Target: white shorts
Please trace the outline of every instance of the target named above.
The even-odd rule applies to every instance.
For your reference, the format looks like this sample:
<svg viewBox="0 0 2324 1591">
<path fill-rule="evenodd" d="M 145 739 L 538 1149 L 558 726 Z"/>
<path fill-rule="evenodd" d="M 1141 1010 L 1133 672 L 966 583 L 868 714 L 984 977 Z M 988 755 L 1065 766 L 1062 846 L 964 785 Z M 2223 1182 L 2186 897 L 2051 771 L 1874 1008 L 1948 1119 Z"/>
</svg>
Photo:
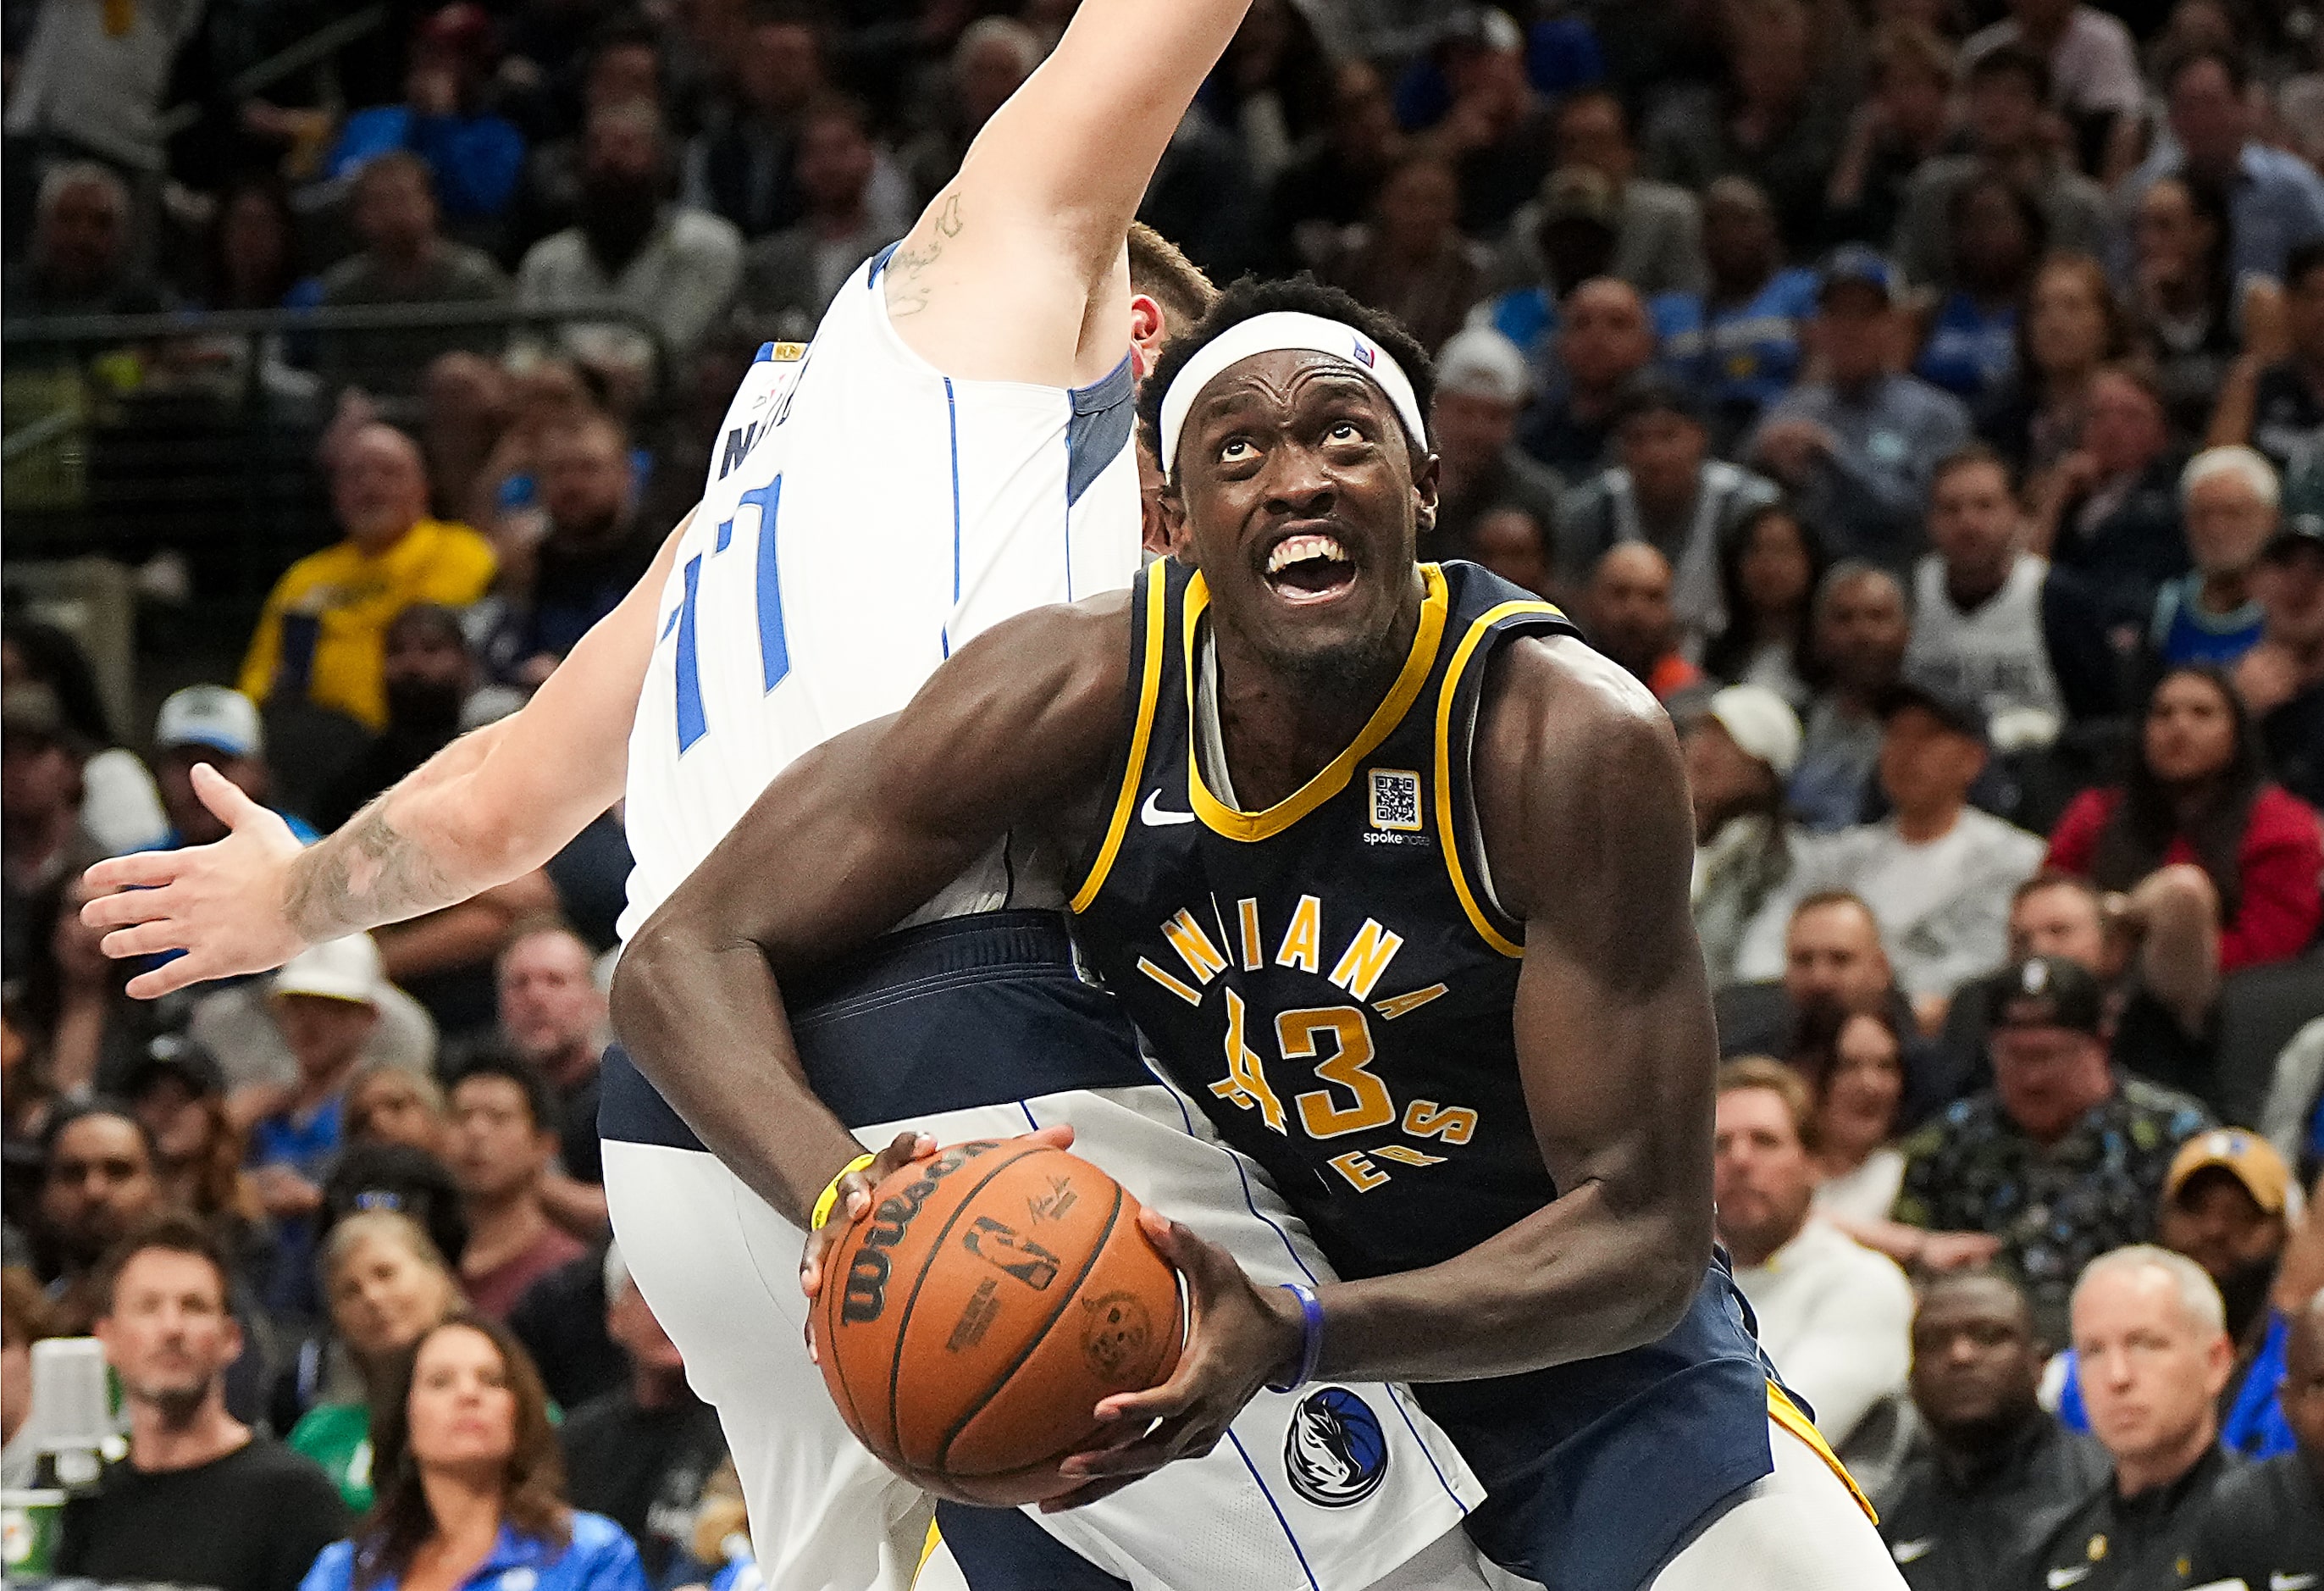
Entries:
<svg viewBox="0 0 2324 1591">
<path fill-rule="evenodd" d="M 862 1449 L 841 1422 L 803 1343 L 807 1309 L 796 1275 L 804 1237 L 707 1152 L 609 1139 L 604 1145 L 605 1189 L 615 1230 L 631 1272 L 685 1359 L 693 1388 L 718 1409 L 743 1487 L 756 1549 L 769 1591 L 862 1591 L 908 1584 L 925 1533 L 926 1498 Z M 1449 1441 L 1399 1389 L 1364 1383 L 1293 1395 L 1259 1394 L 1212 1456 L 1179 1463 L 1087 1509 L 1035 1518 L 1082 1557 L 1142 1590 L 1353 1591 L 1375 1584 L 1455 1528 L 1483 1493 Z M 1228 1249 L 1259 1284 L 1333 1277 L 1302 1226 L 1249 1165 L 1211 1137 L 1204 1120 L 1167 1087 L 1067 1093 L 862 1127 L 857 1136 L 874 1149 L 909 1128 L 951 1142 L 1072 1124 L 1078 1152 L 1113 1175 L 1133 1194 Z M 1353 1400 L 1380 1435 L 1376 1468 L 1356 1502 L 1334 1502 L 1290 1439 L 1301 1403 L 1325 1395 Z"/>
</svg>

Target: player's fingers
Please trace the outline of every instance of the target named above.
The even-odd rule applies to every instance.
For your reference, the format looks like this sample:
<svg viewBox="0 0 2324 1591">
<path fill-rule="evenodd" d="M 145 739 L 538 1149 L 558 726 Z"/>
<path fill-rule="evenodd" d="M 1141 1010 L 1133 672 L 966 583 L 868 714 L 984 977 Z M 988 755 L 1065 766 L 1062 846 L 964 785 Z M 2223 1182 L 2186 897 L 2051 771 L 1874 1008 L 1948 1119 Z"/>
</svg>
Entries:
<svg viewBox="0 0 2324 1591">
<path fill-rule="evenodd" d="M 133 977 L 125 986 L 125 993 L 137 999 L 154 999 L 216 976 L 225 976 L 224 970 L 196 956 L 188 955 L 175 957 L 162 966 Z"/>
<path fill-rule="evenodd" d="M 206 809 L 231 829 L 238 829 L 246 822 L 265 813 L 266 809 L 252 800 L 239 788 L 210 764 L 199 763 L 191 770 L 191 782 L 194 791 Z"/>
<path fill-rule="evenodd" d="M 149 889 L 175 881 L 184 866 L 185 852 L 146 851 L 108 858 L 92 865 L 84 874 L 84 882 L 90 890 L 110 892 L 129 889 Z"/>
<path fill-rule="evenodd" d="M 1028 1142 L 1052 1149 L 1069 1150 L 1075 1139 L 1075 1129 L 1069 1124 L 1059 1124 L 1042 1127 L 1024 1136 Z"/>
<path fill-rule="evenodd" d="M 121 929 L 167 916 L 177 902 L 174 885 L 153 887 L 133 887 L 87 901 L 80 910 L 79 918 L 85 926 L 104 930 Z"/>
<path fill-rule="evenodd" d="M 116 960 L 186 948 L 186 937 L 179 921 L 164 917 L 115 930 L 106 935 L 100 942 L 104 953 Z"/>
<path fill-rule="evenodd" d="M 838 1181 L 839 1197 L 834 1213 L 844 1209 L 848 1224 L 862 1219 L 872 1211 L 873 1190 L 890 1175 L 918 1160 L 932 1156 L 936 1147 L 933 1135 L 909 1131 L 899 1134 L 877 1153 L 869 1166 L 845 1174 Z"/>
</svg>

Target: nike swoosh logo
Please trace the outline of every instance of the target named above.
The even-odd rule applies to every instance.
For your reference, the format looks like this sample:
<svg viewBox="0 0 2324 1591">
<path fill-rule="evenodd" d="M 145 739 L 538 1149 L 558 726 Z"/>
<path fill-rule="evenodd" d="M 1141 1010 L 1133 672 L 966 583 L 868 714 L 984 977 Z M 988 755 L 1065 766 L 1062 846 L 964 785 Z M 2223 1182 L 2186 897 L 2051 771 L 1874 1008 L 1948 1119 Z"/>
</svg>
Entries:
<svg viewBox="0 0 2324 1591">
<path fill-rule="evenodd" d="M 1897 1564 L 1904 1565 L 1915 1561 L 1928 1554 L 1936 1544 L 1935 1539 L 1920 1539 L 1915 1540 L 1896 1543 L 1892 1548 L 1892 1558 Z"/>
<path fill-rule="evenodd" d="M 1149 827 L 1171 826 L 1194 822 L 1195 815 L 1190 810 L 1166 810 L 1158 806 L 1160 791 L 1157 790 L 1149 794 L 1140 810 L 1141 820 Z"/>
<path fill-rule="evenodd" d="M 2046 1577 L 2047 1584 L 2052 1591 L 2061 1591 L 2087 1578 L 2092 1570 L 2092 1566 L 2086 1564 L 2069 1568 L 2049 1570 Z"/>
<path fill-rule="evenodd" d="M 2269 1591 L 2308 1591 L 2318 1585 L 2318 1577 L 2314 1574 L 2287 1574 L 2273 1571 L 2270 1576 Z"/>
</svg>

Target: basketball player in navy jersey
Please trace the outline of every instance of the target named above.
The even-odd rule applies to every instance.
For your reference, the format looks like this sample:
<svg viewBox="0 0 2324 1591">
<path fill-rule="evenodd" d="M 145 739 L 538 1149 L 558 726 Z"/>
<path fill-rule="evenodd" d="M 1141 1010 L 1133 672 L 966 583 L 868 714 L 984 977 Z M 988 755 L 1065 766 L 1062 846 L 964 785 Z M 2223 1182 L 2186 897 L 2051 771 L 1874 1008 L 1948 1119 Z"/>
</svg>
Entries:
<svg viewBox="0 0 2324 1591">
<path fill-rule="evenodd" d="M 1333 290 L 1239 283 L 1165 357 L 1140 406 L 1185 557 L 1152 566 L 1131 593 L 1028 614 L 961 651 L 899 717 L 835 739 L 793 766 L 633 939 L 614 988 L 615 1021 L 642 1066 L 770 1199 L 803 1200 L 833 1185 L 853 1212 L 865 1182 L 800 1128 L 823 1112 L 803 1083 L 778 988 L 896 920 L 1005 833 L 1074 855 L 1076 939 L 1174 1078 L 1231 1143 L 1264 1165 L 1346 1281 L 1260 1288 L 1226 1254 L 1152 1211 L 1148 1231 L 1191 1284 L 1192 1338 L 1169 1383 L 1100 1406 L 1121 1438 L 1065 1462 L 1084 1503 L 1213 1445 L 1260 1388 L 1348 1378 L 1406 1380 L 1489 1487 L 1468 1529 L 1489 1557 L 1558 1591 L 1849 1591 L 1900 1584 L 1850 1482 L 1766 1370 L 1711 1232 L 1711 1008 L 1686 905 L 1691 838 L 1681 760 L 1665 714 L 1550 607 L 1472 566 L 1416 564 L 1416 538 L 1434 515 L 1437 465 L 1425 446 L 1426 357 L 1399 329 Z M 809 1240 L 801 1277 L 812 1291 L 828 1230 Z"/>
</svg>

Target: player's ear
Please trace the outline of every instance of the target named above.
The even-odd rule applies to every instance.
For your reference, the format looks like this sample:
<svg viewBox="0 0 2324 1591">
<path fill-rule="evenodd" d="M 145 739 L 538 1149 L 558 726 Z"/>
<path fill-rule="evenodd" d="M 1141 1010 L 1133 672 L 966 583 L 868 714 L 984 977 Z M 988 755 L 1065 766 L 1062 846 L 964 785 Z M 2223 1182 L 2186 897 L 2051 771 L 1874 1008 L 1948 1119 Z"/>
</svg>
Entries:
<svg viewBox="0 0 2324 1591">
<path fill-rule="evenodd" d="M 1130 336 L 1134 374 L 1142 380 L 1155 369 L 1168 334 L 1165 313 L 1157 301 L 1144 293 L 1133 293 L 1130 301 Z"/>
<path fill-rule="evenodd" d="M 1434 530 L 1437 515 L 1441 466 L 1439 457 L 1431 452 L 1417 462 L 1413 474 L 1413 489 L 1415 501 L 1416 528 L 1419 534 L 1425 535 Z"/>
</svg>

